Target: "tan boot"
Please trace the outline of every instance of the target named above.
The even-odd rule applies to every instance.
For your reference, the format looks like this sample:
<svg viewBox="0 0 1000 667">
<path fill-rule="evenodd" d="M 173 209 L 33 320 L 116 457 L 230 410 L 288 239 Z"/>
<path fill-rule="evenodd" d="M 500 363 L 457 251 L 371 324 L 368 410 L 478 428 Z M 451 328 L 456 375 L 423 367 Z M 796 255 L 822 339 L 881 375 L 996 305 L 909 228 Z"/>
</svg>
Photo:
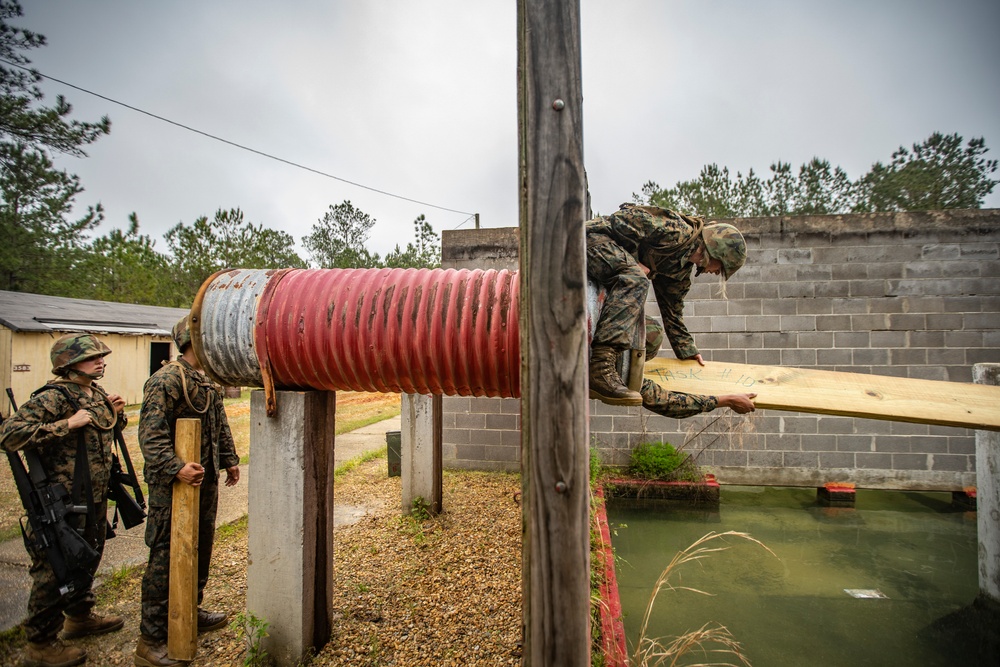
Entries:
<svg viewBox="0 0 1000 667">
<path fill-rule="evenodd" d="M 25 667 L 70 667 L 85 663 L 87 655 L 83 649 L 67 646 L 57 639 L 48 644 L 37 644 L 29 641 L 21 663 Z"/>
<path fill-rule="evenodd" d="M 67 616 L 64 622 L 62 632 L 60 636 L 63 639 L 71 639 L 103 634 L 119 630 L 123 627 L 124 621 L 123 617 L 113 615 L 101 616 L 92 612 L 85 616 L 77 617 Z"/>
<path fill-rule="evenodd" d="M 137 642 L 134 657 L 134 664 L 138 667 L 168 667 L 186 664 L 186 662 L 172 659 L 167 656 L 167 649 L 165 641 L 158 641 L 141 635 Z"/>
<path fill-rule="evenodd" d="M 607 404 L 622 406 L 638 406 L 642 404 L 642 397 L 640 393 L 629 389 L 622 381 L 616 369 L 617 351 L 614 347 L 602 345 L 593 345 L 591 353 L 590 368 L 589 397 L 598 399 Z"/>
</svg>

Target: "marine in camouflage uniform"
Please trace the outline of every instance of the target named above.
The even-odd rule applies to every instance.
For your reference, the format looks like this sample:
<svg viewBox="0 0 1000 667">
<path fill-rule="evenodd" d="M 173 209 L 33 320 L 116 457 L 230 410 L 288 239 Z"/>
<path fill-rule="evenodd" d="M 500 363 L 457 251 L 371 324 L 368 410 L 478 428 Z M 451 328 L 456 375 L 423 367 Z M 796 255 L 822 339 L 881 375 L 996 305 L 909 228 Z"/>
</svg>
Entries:
<svg viewBox="0 0 1000 667">
<path fill-rule="evenodd" d="M 632 333 L 643 315 L 648 287 L 651 281 L 666 335 L 676 356 L 681 359 L 700 358 L 698 350 L 683 320 L 683 301 L 690 288 L 692 269 L 699 275 L 702 271 L 721 272 L 727 279 L 741 267 L 746 257 L 745 240 L 732 225 L 721 223 L 705 223 L 702 218 L 689 216 L 658 207 L 623 204 L 617 212 L 586 222 L 587 275 L 607 290 L 607 297 L 593 336 L 591 366 L 591 397 L 616 405 L 638 405 L 642 403 L 641 395 L 626 388 L 614 368 L 617 355 L 630 346 Z"/>
<path fill-rule="evenodd" d="M 80 649 L 63 645 L 57 638 L 61 629 L 63 638 L 69 639 L 113 631 L 123 627 L 123 618 L 115 616 L 101 617 L 92 612 L 95 602 L 92 584 L 105 545 L 107 522 L 107 500 L 116 418 L 125 424 L 124 400 L 116 395 L 109 395 L 93 380 L 103 375 L 104 359 L 112 350 L 90 334 L 69 334 L 58 339 L 51 350 L 52 372 L 60 378 L 49 384 L 62 384 L 77 405 L 73 405 L 60 388 L 44 388 L 36 393 L 0 426 L 0 447 L 9 452 L 35 447 L 50 482 L 62 484 L 70 492 L 77 476 L 76 463 L 78 445 L 81 434 L 86 453 L 91 483 L 91 497 L 85 498 L 94 520 L 88 521 L 88 514 L 69 514 L 65 520 L 99 553 L 80 584 L 72 592 L 61 596 L 54 571 L 46 558 L 32 555 L 31 573 L 32 585 L 24 627 L 29 644 L 22 665 L 83 664 L 87 654 Z M 81 366 L 92 360 L 100 360 L 87 366 L 91 373 L 82 372 Z"/>
<path fill-rule="evenodd" d="M 197 366 L 197 361 L 190 346 L 190 334 L 185 316 L 174 328 L 173 337 L 182 355 L 164 366 L 148 379 L 145 385 L 138 432 L 140 445 L 145 461 L 144 475 L 149 487 L 149 507 L 145 540 L 150 550 L 148 563 L 142 582 L 141 638 L 137 644 L 135 661 L 137 665 L 171 665 L 179 663 L 166 657 L 165 644 L 167 633 L 172 490 L 175 479 L 183 481 L 181 471 L 186 468 L 185 462 L 176 456 L 174 443 L 176 420 L 182 418 L 195 418 L 201 420 L 201 446 L 200 467 L 203 473 L 196 485 L 200 486 L 198 542 L 198 602 L 200 606 L 208 576 L 214 538 L 220 470 L 227 470 L 227 485 L 234 485 L 239 477 L 239 462 L 219 389 Z M 198 631 L 216 629 L 225 625 L 227 616 L 221 612 L 209 612 L 198 607 Z"/>
</svg>

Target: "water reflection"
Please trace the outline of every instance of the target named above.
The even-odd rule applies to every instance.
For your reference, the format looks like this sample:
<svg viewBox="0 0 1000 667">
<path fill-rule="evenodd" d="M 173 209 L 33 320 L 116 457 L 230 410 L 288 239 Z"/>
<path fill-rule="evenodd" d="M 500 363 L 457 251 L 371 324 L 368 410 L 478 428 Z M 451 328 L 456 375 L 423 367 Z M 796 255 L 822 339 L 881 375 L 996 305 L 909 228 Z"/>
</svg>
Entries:
<svg viewBox="0 0 1000 667">
<path fill-rule="evenodd" d="M 607 509 L 611 527 L 618 526 L 613 542 L 618 561 L 617 574 L 630 651 L 634 646 L 653 583 L 674 554 L 709 532 L 742 531 L 765 543 L 780 559 L 745 541 L 730 540 L 731 549 L 686 567 L 671 582 L 711 593 L 710 597 L 687 591 L 661 591 L 654 608 L 649 635 L 656 637 L 676 636 L 712 620 L 726 626 L 743 645 L 747 656 L 756 667 L 819 665 L 919 665 L 928 667 L 975 664 L 930 627 L 935 621 L 970 604 L 978 593 L 976 514 L 952 510 L 950 494 L 858 490 L 856 509 L 817 506 L 815 489 L 803 489 L 726 486 L 718 510 L 685 509 L 660 501 L 608 500 Z M 881 596 L 857 596 L 857 591 L 878 591 Z"/>
</svg>

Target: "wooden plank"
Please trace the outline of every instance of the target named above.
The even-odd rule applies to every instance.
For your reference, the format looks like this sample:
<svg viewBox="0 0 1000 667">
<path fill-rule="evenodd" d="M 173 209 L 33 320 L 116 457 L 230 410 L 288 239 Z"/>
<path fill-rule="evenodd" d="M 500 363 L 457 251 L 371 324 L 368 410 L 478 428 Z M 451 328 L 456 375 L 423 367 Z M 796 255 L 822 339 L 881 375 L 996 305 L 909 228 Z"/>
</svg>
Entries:
<svg viewBox="0 0 1000 667">
<path fill-rule="evenodd" d="M 963 383 L 786 367 L 749 365 L 724 362 L 708 362 L 701 368 L 696 362 L 657 357 L 645 363 L 645 377 L 673 391 L 700 394 L 756 393 L 755 405 L 760 408 L 991 430 L 1000 430 L 1000 387 Z"/>
<path fill-rule="evenodd" d="M 169 657 L 176 660 L 189 661 L 194 659 L 197 649 L 197 631 L 198 537 L 200 489 L 177 480 L 173 482 L 172 497 L 167 648 Z M 200 462 L 201 440 L 201 420 L 188 418 L 176 421 L 175 450 L 179 458 L 185 462 Z"/>
<path fill-rule="evenodd" d="M 518 0 L 518 79 L 521 254 L 520 295 L 523 541 L 522 554 L 523 665 L 590 665 L 589 502 L 587 396 L 586 267 L 584 233 L 586 182 L 583 161 L 581 66 L 578 0 Z"/>
</svg>

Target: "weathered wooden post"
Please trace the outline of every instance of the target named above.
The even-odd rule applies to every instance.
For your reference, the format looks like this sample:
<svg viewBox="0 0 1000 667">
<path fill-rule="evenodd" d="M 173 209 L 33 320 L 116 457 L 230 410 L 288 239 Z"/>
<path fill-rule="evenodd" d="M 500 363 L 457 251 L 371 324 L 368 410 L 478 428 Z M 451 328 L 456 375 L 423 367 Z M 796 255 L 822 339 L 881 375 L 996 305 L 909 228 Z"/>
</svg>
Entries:
<svg viewBox="0 0 1000 667">
<path fill-rule="evenodd" d="M 579 4 L 577 0 L 518 0 L 518 80 L 520 196 L 520 305 L 523 522 L 523 662 L 527 665 L 589 665 L 589 504 L 587 394 L 588 344 L 586 331 L 584 222 L 586 205 L 586 185 L 582 154 L 582 101 L 580 67 Z"/>
<path fill-rule="evenodd" d="M 172 496 L 168 615 L 168 655 L 175 660 L 189 661 L 194 659 L 197 649 L 197 635 L 199 519 L 200 488 L 175 480 L 173 484 Z M 188 418 L 176 420 L 175 453 L 185 463 L 201 461 L 201 420 Z"/>
</svg>

